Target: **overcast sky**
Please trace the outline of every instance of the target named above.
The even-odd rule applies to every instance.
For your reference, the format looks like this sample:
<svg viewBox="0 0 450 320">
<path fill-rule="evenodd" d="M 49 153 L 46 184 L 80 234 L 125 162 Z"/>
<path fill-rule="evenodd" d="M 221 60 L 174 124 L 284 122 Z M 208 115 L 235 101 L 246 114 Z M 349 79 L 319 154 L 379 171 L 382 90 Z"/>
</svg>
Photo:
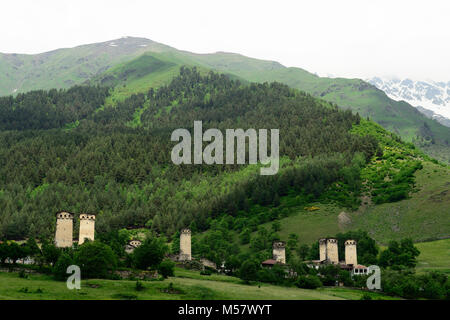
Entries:
<svg viewBox="0 0 450 320">
<path fill-rule="evenodd" d="M 201 53 L 221 51 L 236 52 L 252 57 L 278 61 L 287 66 L 295 66 L 323 75 L 366 78 L 378 75 L 450 81 L 450 1 L 411 1 L 392 0 L 386 1 L 342 0 L 320 1 L 262 1 L 229 0 L 223 1 L 169 1 L 130 0 L 124 1 L 104 0 L 38 0 L 9 0 L 1 2 L 0 35 L 0 53 L 38 53 L 58 48 L 110 40 L 125 36 L 136 36 L 148 38 L 181 49 Z"/>
</svg>

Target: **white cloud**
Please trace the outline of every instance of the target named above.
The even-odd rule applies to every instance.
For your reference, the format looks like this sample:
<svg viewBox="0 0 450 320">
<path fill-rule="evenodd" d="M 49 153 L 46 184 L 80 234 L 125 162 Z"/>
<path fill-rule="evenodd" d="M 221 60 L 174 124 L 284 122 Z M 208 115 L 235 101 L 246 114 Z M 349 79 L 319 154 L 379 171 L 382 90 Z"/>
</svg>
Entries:
<svg viewBox="0 0 450 320">
<path fill-rule="evenodd" d="M 233 1 L 136 1 L 91 0 L 67 1 L 55 0 L 31 1 L 17 0 L 2 3 L 2 18 L 0 22 L 0 52 L 36 53 L 63 47 L 69 47 L 87 43 L 111 40 L 127 35 L 144 37 L 182 49 L 197 52 L 227 51 L 240 53 L 254 57 L 280 61 L 284 65 L 302 67 L 309 71 L 340 76 L 366 78 L 376 75 L 393 74 L 400 77 L 427 78 L 450 81 L 450 18 L 450 1 L 343 1 Z"/>
</svg>

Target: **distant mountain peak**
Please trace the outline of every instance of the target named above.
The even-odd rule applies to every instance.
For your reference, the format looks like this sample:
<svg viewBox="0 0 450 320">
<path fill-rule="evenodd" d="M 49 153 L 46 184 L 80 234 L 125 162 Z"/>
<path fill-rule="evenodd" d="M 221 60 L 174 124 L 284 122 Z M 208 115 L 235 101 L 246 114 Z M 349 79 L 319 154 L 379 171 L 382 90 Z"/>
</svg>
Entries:
<svg viewBox="0 0 450 320">
<path fill-rule="evenodd" d="M 449 120 L 450 118 L 450 81 L 446 82 L 437 82 L 430 80 L 414 80 L 407 78 L 402 79 L 394 77 L 373 77 L 367 81 L 386 93 L 390 98 L 398 101 L 403 100 L 416 107 L 421 107 L 431 111 L 435 114 L 434 118 L 441 116 Z M 423 112 L 420 108 L 419 110 Z"/>
</svg>

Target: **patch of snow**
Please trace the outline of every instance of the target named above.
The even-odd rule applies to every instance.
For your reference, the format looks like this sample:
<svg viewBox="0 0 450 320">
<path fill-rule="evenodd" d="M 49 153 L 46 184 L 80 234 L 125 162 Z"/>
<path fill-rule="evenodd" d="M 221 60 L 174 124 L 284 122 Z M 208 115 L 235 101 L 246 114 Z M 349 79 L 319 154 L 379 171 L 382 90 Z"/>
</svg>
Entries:
<svg viewBox="0 0 450 320">
<path fill-rule="evenodd" d="M 432 111 L 438 115 L 450 119 L 450 82 L 435 82 L 430 80 L 418 81 L 409 79 L 387 78 L 375 77 L 367 81 L 374 85 L 379 89 L 385 92 L 391 99 L 399 101 L 403 100 L 415 107 L 422 107 Z"/>
</svg>

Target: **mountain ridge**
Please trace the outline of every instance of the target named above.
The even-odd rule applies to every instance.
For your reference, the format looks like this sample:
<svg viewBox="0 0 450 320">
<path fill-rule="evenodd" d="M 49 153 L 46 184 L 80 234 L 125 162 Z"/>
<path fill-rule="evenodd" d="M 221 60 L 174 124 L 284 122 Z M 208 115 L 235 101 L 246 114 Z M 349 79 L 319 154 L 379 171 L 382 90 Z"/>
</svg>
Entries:
<svg viewBox="0 0 450 320">
<path fill-rule="evenodd" d="M 350 109 L 364 117 L 369 117 L 387 129 L 397 134 L 407 141 L 413 142 L 435 158 L 450 163 L 450 129 L 429 118 L 407 103 L 391 99 L 383 91 L 360 79 L 332 78 L 320 77 L 300 68 L 286 67 L 275 61 L 269 61 L 246 57 L 240 54 L 219 52 L 206 54 L 199 54 L 181 50 L 143 38 L 128 37 L 67 49 L 53 54 L 54 59 L 47 63 L 50 67 L 43 68 L 38 65 L 34 67 L 30 61 L 25 58 L 29 72 L 24 74 L 22 79 L 15 77 L 15 83 L 21 83 L 23 89 L 47 89 L 55 87 L 69 87 L 75 84 L 85 83 L 103 75 L 108 75 L 112 70 L 121 68 L 127 73 L 129 68 L 136 70 L 136 66 L 130 67 L 142 55 L 155 55 L 156 58 L 172 65 L 165 74 L 153 72 L 151 68 L 130 80 L 124 76 L 120 82 L 122 98 L 129 96 L 138 86 L 141 93 L 152 87 L 167 83 L 177 72 L 177 67 L 184 65 L 196 66 L 225 73 L 250 82 L 270 82 L 277 81 L 336 104 L 341 108 Z M 8 69 L 5 75 L 16 75 L 15 69 L 0 59 L 0 71 Z M 4 93 L 8 83 L 4 78 L 0 78 L 0 95 Z M 16 85 L 12 85 L 10 80 L 8 94 L 17 89 L 15 93 L 21 92 Z M 131 91 L 126 89 L 131 80 L 134 86 Z M 106 50 L 106 56 L 98 53 Z M 115 88 L 119 91 L 119 86 L 115 84 Z M 62 53 L 67 53 L 67 57 Z"/>
<path fill-rule="evenodd" d="M 95 75 L 103 72 L 118 63 L 132 59 L 148 51 L 158 52 L 171 49 L 170 47 L 151 40 L 143 38 L 124 37 L 117 39 L 98 43 L 86 44 L 70 48 L 62 48 L 37 54 L 23 54 L 9 53 L 0 55 L 0 95 L 8 95 L 38 89 L 65 88 L 81 83 Z"/>
</svg>

